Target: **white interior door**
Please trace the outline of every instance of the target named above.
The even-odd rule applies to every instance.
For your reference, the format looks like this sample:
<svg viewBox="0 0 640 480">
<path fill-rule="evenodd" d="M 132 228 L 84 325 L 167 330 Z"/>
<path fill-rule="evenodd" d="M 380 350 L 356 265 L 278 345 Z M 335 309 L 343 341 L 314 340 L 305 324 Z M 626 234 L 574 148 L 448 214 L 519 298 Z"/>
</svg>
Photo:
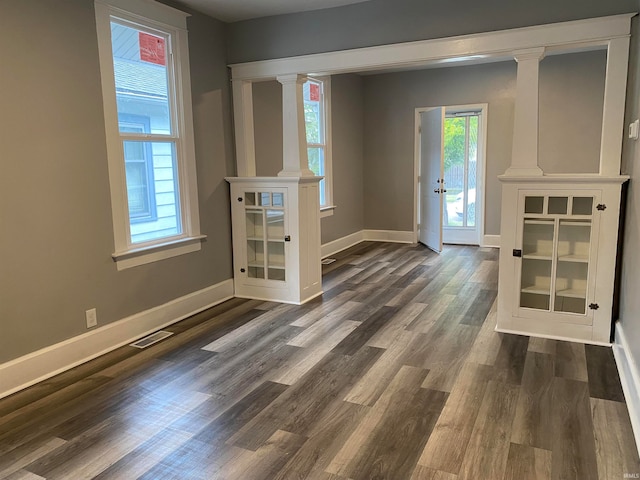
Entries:
<svg viewBox="0 0 640 480">
<path fill-rule="evenodd" d="M 420 151 L 420 180 L 419 219 L 418 240 L 429 248 L 437 252 L 442 251 L 443 240 L 442 236 L 444 184 L 440 182 L 444 179 L 444 129 L 445 107 L 437 107 L 420 113 L 421 120 Z"/>
</svg>

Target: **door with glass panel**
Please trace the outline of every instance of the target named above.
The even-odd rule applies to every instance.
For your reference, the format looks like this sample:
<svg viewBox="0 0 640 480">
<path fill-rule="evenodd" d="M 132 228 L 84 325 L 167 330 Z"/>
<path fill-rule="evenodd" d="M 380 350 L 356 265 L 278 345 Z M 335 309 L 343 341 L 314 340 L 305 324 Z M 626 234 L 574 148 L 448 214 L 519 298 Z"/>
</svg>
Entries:
<svg viewBox="0 0 640 480">
<path fill-rule="evenodd" d="M 446 193 L 443 210 L 443 242 L 451 244 L 480 244 L 480 211 L 482 197 L 481 184 L 478 180 L 481 172 L 482 159 L 480 153 L 481 137 L 481 110 L 475 109 L 464 111 L 457 109 L 448 108 L 444 124 L 444 184 L 446 188 Z"/>
<path fill-rule="evenodd" d="M 248 279 L 254 279 L 261 282 L 268 280 L 286 282 L 286 267 L 285 244 L 289 239 L 285 236 L 286 229 L 285 214 L 286 189 L 270 189 L 257 191 L 245 191 L 244 196 L 244 210 L 246 234 L 246 266 L 240 271 L 246 274 Z"/>
<path fill-rule="evenodd" d="M 598 203 L 599 193 L 594 190 L 576 193 L 572 192 L 525 192 L 520 199 L 522 218 L 520 237 L 521 249 L 514 250 L 514 256 L 521 257 L 518 290 L 519 316 L 534 317 L 538 314 L 555 315 L 564 323 L 591 324 L 594 310 L 598 308 L 593 299 L 595 276 L 591 270 L 595 264 L 595 243 L 592 238 L 597 218 L 594 213 Z"/>
</svg>

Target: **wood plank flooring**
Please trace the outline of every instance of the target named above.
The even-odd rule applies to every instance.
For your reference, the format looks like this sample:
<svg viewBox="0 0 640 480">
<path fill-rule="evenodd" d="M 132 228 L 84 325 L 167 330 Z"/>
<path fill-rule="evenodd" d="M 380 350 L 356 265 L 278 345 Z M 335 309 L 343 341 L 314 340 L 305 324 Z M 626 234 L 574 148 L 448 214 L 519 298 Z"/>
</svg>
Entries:
<svg viewBox="0 0 640 480">
<path fill-rule="evenodd" d="M 324 267 L 324 295 L 302 306 L 233 299 L 167 328 L 175 335 L 142 351 L 126 346 L 0 401 L 0 479 L 288 480 L 293 479 L 338 480 L 571 480 L 639 478 L 640 463 L 612 352 L 608 348 L 496 333 L 497 250 L 448 246 L 440 256 L 421 246 L 364 242 L 336 255 L 337 261 Z"/>
</svg>

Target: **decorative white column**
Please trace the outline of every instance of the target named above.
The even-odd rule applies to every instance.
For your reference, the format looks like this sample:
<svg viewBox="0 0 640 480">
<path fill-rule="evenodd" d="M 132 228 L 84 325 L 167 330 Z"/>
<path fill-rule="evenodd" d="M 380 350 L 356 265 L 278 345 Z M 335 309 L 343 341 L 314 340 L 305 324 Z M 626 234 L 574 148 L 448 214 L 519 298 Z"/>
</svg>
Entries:
<svg viewBox="0 0 640 480">
<path fill-rule="evenodd" d="M 538 166 L 539 109 L 539 62 L 544 56 L 545 48 L 534 48 L 513 53 L 517 64 L 517 73 L 515 107 L 514 127 L 511 165 L 503 175 L 510 176 L 522 176 L 543 175 L 543 171 Z"/>
<path fill-rule="evenodd" d="M 303 177 L 314 176 L 313 172 L 308 168 L 308 161 L 303 98 L 303 85 L 308 77 L 297 74 L 277 76 L 278 82 L 282 83 L 283 109 L 283 168 L 277 176 L 294 177 Z"/>
<path fill-rule="evenodd" d="M 616 176 L 620 174 L 620 168 L 622 149 L 622 139 L 625 131 L 624 118 L 629 50 L 629 37 L 611 39 L 608 46 L 603 115 L 599 174 L 607 176 Z"/>
<path fill-rule="evenodd" d="M 237 176 L 242 177 L 256 177 L 255 148 L 253 114 L 252 87 L 252 82 L 241 80 L 233 80 L 232 84 L 233 90 L 234 120 L 235 133 L 236 153 Z"/>
</svg>

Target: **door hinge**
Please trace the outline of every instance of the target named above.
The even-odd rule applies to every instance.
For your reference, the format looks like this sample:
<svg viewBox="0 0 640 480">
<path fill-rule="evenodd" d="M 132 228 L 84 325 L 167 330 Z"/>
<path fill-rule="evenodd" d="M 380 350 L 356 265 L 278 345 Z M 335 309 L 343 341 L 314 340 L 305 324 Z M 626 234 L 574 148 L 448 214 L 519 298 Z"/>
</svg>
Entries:
<svg viewBox="0 0 640 480">
<path fill-rule="evenodd" d="M 604 211 L 606 209 L 606 205 L 604 204 L 598 204 L 596 207 L 598 211 Z"/>
<path fill-rule="evenodd" d="M 522 257 L 522 250 L 518 249 L 513 249 L 513 256 L 516 257 Z"/>
<path fill-rule="evenodd" d="M 595 310 L 599 309 L 599 305 L 595 303 L 591 303 L 590 305 L 589 303 L 589 308 L 593 310 Z"/>
</svg>

